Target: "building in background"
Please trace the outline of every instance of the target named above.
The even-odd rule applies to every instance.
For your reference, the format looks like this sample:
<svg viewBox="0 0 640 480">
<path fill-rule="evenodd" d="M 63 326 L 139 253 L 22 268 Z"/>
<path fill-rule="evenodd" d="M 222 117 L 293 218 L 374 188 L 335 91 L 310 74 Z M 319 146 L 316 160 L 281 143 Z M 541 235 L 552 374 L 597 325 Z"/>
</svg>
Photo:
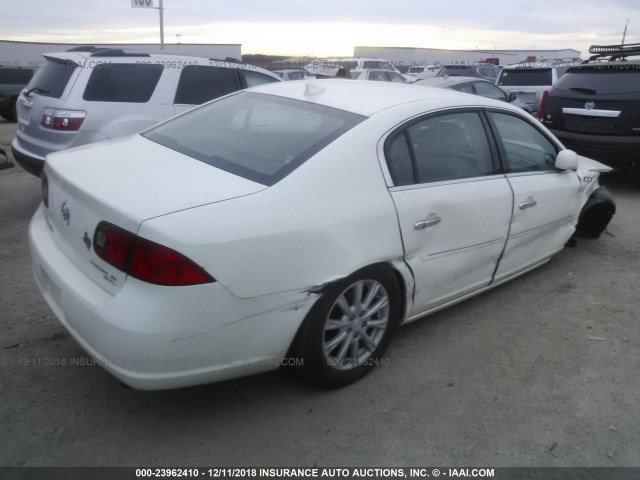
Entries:
<svg viewBox="0 0 640 480">
<path fill-rule="evenodd" d="M 505 65 L 527 61 L 536 61 L 556 59 L 574 59 L 580 57 L 581 52 L 573 49 L 551 50 L 505 50 L 501 49 L 489 50 L 454 50 L 405 47 L 381 47 L 355 46 L 354 51 L 354 57 L 382 58 L 390 61 L 399 66 L 413 66 L 424 67 L 438 63 L 442 65 L 451 64 L 464 64 L 485 61 L 501 65 Z"/>
<path fill-rule="evenodd" d="M 43 54 L 64 51 L 87 44 L 24 42 L 0 40 L 0 67 L 18 67 L 35 69 L 41 67 L 44 61 Z M 208 58 L 223 59 L 230 57 L 238 60 L 242 59 L 241 44 L 166 44 L 162 51 L 159 44 L 91 44 L 97 47 L 127 49 L 150 53 L 170 53 L 184 55 L 190 55 Z"/>
</svg>

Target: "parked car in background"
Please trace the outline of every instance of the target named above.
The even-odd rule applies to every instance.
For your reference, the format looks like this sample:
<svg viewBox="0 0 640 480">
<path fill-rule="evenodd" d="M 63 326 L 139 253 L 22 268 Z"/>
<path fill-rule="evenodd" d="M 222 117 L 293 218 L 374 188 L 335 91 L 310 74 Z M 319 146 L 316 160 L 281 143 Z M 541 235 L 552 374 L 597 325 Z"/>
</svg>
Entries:
<svg viewBox="0 0 640 480">
<path fill-rule="evenodd" d="M 409 79 L 404 75 L 394 71 L 378 69 L 366 69 L 362 70 L 350 70 L 350 78 L 358 80 L 363 80 L 382 81 L 400 83 L 409 83 L 415 81 L 413 78 Z"/>
<path fill-rule="evenodd" d="M 578 63 L 574 60 L 547 60 L 535 62 L 523 62 L 503 67 L 496 81 L 496 85 L 508 92 L 513 93 L 517 96 L 519 100 L 527 104 L 533 113 L 537 112 L 538 105 L 542 92 L 549 90 L 554 83 L 567 71 L 570 66 Z"/>
<path fill-rule="evenodd" d="M 608 165 L 618 168 L 640 168 L 640 44 L 629 44 L 625 45 L 592 46 L 589 51 L 594 55 L 583 64 L 570 67 L 566 73 L 542 98 L 538 116 L 545 126 L 552 130 L 564 144 L 584 155 L 588 155 Z"/>
<path fill-rule="evenodd" d="M 16 121 L 17 117 L 16 102 L 21 90 L 29 83 L 34 73 L 33 69 L 25 68 L 0 66 L 0 116 L 6 120 L 11 121 Z"/>
<path fill-rule="evenodd" d="M 286 70 L 273 70 L 272 72 L 280 77 L 283 81 L 299 80 L 303 80 L 307 78 L 307 74 L 305 70 L 290 69 Z"/>
<path fill-rule="evenodd" d="M 335 76 L 340 68 L 350 71 L 372 69 L 381 70 L 388 70 L 400 73 L 395 67 L 393 62 L 384 59 L 360 57 L 354 57 L 350 58 L 328 58 L 313 60 L 305 67 L 309 74 L 314 75 L 318 74 L 324 76 Z"/>
<path fill-rule="evenodd" d="M 408 74 L 420 79 L 424 79 L 431 78 L 435 77 L 442 68 L 441 66 L 429 65 L 423 69 L 419 72 L 413 72 Z"/>
<path fill-rule="evenodd" d="M 501 67 L 488 63 L 475 63 L 471 64 L 456 64 L 446 65 L 441 68 L 436 75 L 437 77 L 452 76 L 476 77 L 486 79 L 495 82 L 500 72 Z"/>
<path fill-rule="evenodd" d="M 414 85 L 441 88 L 446 88 L 460 92 L 473 94 L 510 103 L 521 108 L 531 114 L 531 108 L 525 103 L 518 100 L 515 94 L 510 94 L 501 89 L 488 80 L 475 77 L 461 77 L 455 76 L 453 77 L 438 77 L 427 79 L 420 79 L 414 83 Z"/>
<path fill-rule="evenodd" d="M 261 84 L 281 81 L 278 76 L 266 70 L 248 65 L 221 60 L 197 57 L 147 53 L 136 51 L 90 47 L 79 47 L 65 52 L 45 55 L 45 64 L 34 76 L 17 100 L 18 128 L 12 147 L 14 158 L 30 173 L 40 175 L 47 155 L 56 151 L 131 134 L 198 105 L 231 92 Z"/>
<path fill-rule="evenodd" d="M 282 82 L 234 93 L 126 138 L 49 155 L 42 179 L 42 201 L 29 226 L 29 240 L 38 288 L 63 325 L 88 353 L 122 382 L 139 389 L 176 388 L 257 373 L 293 364 L 316 383 L 335 388 L 357 380 L 381 363 L 396 327 L 488 290 L 547 262 L 585 222 L 595 223 L 598 235 L 611 218 L 593 217 L 591 199 L 598 196 L 600 205 L 614 200 L 598 184 L 598 175 L 610 168 L 568 150 L 528 113 L 503 102 L 441 89 L 424 89 L 389 82 L 322 81 Z"/>
</svg>

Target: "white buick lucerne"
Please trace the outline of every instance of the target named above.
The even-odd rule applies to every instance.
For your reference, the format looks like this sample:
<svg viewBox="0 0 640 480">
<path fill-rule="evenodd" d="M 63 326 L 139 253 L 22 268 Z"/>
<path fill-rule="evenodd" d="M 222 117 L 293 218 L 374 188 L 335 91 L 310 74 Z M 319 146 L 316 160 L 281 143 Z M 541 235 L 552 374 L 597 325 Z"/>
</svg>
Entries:
<svg viewBox="0 0 640 480">
<path fill-rule="evenodd" d="M 510 280 L 550 260 L 576 232 L 598 237 L 616 211 L 612 197 L 598 182 L 598 174 L 610 168 L 567 150 L 542 126 L 522 110 L 502 102 L 446 90 L 376 82 L 315 80 L 265 85 L 218 99 L 135 135 L 49 155 L 42 179 L 42 202 L 31 222 L 29 233 L 35 276 L 48 305 L 81 346 L 122 382 L 139 389 L 165 389 L 217 381 L 277 368 L 286 359 L 293 359 L 306 376 L 326 386 L 341 386 L 362 377 L 380 361 L 396 327 Z"/>
</svg>

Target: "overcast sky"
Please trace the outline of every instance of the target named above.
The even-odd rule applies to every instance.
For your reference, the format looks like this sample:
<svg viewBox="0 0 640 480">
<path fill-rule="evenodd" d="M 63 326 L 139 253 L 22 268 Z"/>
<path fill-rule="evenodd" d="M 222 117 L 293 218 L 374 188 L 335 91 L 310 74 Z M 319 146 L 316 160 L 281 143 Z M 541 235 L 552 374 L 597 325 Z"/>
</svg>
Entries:
<svg viewBox="0 0 640 480">
<path fill-rule="evenodd" d="M 200 43 L 241 43 L 243 53 L 266 53 L 321 56 L 332 55 L 351 55 L 355 45 L 465 49 L 577 49 L 586 57 L 589 45 L 620 43 L 625 23 L 630 18 L 626 43 L 640 43 L 640 0 L 541 0 L 524 2 L 520 0 L 352 0 L 164 0 L 165 43 Z M 0 21 L 0 40 L 77 43 L 150 43 L 159 41 L 158 10 L 132 9 L 130 0 L 3 0 L 4 5 Z M 160 0 L 153 0 L 158 7 Z"/>
</svg>

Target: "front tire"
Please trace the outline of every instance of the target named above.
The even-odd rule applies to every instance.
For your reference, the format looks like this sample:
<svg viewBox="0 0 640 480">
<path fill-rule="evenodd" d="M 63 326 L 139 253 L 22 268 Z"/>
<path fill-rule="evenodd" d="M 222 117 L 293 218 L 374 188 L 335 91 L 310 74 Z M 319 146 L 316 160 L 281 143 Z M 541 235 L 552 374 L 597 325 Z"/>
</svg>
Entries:
<svg viewBox="0 0 640 480">
<path fill-rule="evenodd" d="M 330 285 L 307 316 L 296 338 L 294 349 L 295 354 L 301 361 L 303 373 L 313 381 L 324 386 L 335 388 L 355 381 L 366 375 L 379 363 L 384 363 L 381 358 L 388 346 L 394 331 L 400 320 L 401 304 L 401 294 L 396 277 L 390 268 L 382 266 L 371 266 L 359 271 L 343 280 Z"/>
</svg>

